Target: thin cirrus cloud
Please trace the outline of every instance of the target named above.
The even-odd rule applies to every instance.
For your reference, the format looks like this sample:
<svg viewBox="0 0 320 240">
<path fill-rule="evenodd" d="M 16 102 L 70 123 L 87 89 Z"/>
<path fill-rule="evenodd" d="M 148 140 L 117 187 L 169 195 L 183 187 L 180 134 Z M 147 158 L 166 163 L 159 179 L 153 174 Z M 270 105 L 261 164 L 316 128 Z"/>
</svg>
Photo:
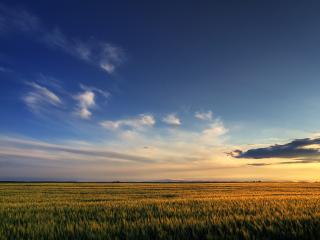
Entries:
<svg viewBox="0 0 320 240">
<path fill-rule="evenodd" d="M 35 112 L 39 112 L 40 110 L 45 108 L 49 106 L 56 106 L 56 107 L 62 104 L 62 101 L 58 95 L 51 91 L 49 89 L 34 82 L 27 82 L 27 86 L 28 85 L 33 89 L 27 93 L 23 98 L 23 100 L 28 107 L 33 111 Z"/>
<path fill-rule="evenodd" d="M 176 114 L 169 114 L 167 115 L 161 120 L 165 123 L 169 125 L 177 126 L 181 125 L 181 121 L 179 117 L 176 116 Z"/>
<path fill-rule="evenodd" d="M 65 35 L 57 28 L 52 31 L 46 33 L 43 37 L 43 41 L 49 46 L 62 50 L 67 53 L 73 56 L 90 64 L 98 67 L 104 71 L 110 74 L 114 73 L 117 67 L 119 67 L 123 63 L 125 59 L 125 55 L 123 50 L 119 47 L 102 41 L 95 40 L 91 40 L 87 42 L 80 40 L 74 40 L 69 38 Z"/>
<path fill-rule="evenodd" d="M 247 166 L 260 167 L 272 165 L 283 165 L 300 164 L 307 164 L 316 163 L 320 163 L 320 159 L 310 159 L 306 158 L 308 159 L 296 159 L 288 161 L 283 161 L 271 163 L 251 163 L 247 164 Z"/>
<path fill-rule="evenodd" d="M 96 87 L 88 86 L 85 85 L 80 83 L 80 87 L 82 90 L 89 91 L 97 92 L 98 93 L 106 99 L 107 99 L 111 96 L 110 92 L 109 92 L 105 90 L 100 89 Z"/>
<path fill-rule="evenodd" d="M 48 160 L 72 159 L 81 162 L 89 162 L 95 159 L 108 160 L 112 159 L 118 161 L 129 161 L 150 163 L 154 162 L 175 161 L 179 162 L 183 161 L 198 160 L 199 154 L 204 154 L 203 146 L 209 145 L 205 154 L 211 154 L 213 150 L 212 147 L 220 144 L 221 138 L 227 131 L 220 131 L 225 128 L 220 120 L 198 132 L 188 131 L 180 129 L 170 130 L 166 136 L 154 129 L 150 135 L 142 132 L 138 139 L 130 140 L 132 144 L 130 147 L 123 145 L 123 139 L 119 139 L 113 138 L 105 143 L 89 144 L 91 143 L 81 143 L 72 141 L 61 144 L 47 142 L 19 137 L 0 136 L 0 156 L 10 156 L 21 157 L 28 156 L 31 158 L 42 158 Z M 153 125 L 153 119 L 145 115 L 138 118 L 127 119 L 122 123 L 136 127 Z M 188 146 L 186 152 L 182 152 L 180 148 L 184 148 Z M 149 149 L 144 147 L 149 144 Z M 201 159 L 205 160 L 205 157 L 199 157 Z M 206 137 L 210 134 L 210 139 Z"/>
<path fill-rule="evenodd" d="M 84 142 L 68 140 L 50 141 L 44 141 L 25 138 L 21 136 L 0 136 L 0 166 L 0 171 L 3 175 L 13 173 L 9 176 L 20 177 L 60 177 L 102 179 L 134 179 L 144 174 L 145 179 L 172 177 L 176 172 L 181 173 L 181 177 L 191 177 L 196 169 L 211 169 L 206 176 L 211 176 L 213 169 L 223 167 L 227 169 L 235 167 L 235 165 L 225 165 L 223 160 L 224 154 L 224 135 L 228 132 L 221 120 L 217 120 L 205 126 L 199 131 L 192 131 L 180 128 L 172 128 L 168 129 L 160 128 L 146 128 L 154 125 L 155 121 L 152 115 L 143 114 L 136 117 L 119 120 L 116 129 L 120 129 L 103 141 L 91 142 Z M 129 138 L 123 138 L 117 134 L 128 128 L 133 129 L 136 134 Z M 137 128 L 147 129 L 147 131 L 135 131 Z M 190 169 L 186 174 L 180 169 Z"/>
<path fill-rule="evenodd" d="M 12 69 L 6 67 L 0 66 L 0 72 L 5 73 L 9 73 L 13 72 Z"/>
<path fill-rule="evenodd" d="M 109 74 L 114 73 L 116 69 L 125 61 L 125 54 L 122 48 L 101 40 L 96 40 L 84 41 L 80 39 L 76 39 L 66 36 L 59 28 L 49 29 L 45 26 L 38 17 L 25 9 L 21 8 L 10 7 L 0 3 L 0 35 L 12 34 L 13 33 L 26 34 L 32 39 L 53 48 L 58 49 L 72 56 L 89 64 L 97 67 Z"/>
<path fill-rule="evenodd" d="M 108 120 L 102 121 L 100 124 L 102 127 L 108 130 L 116 130 L 121 129 L 126 127 L 131 128 L 137 130 L 141 130 L 146 127 L 150 127 L 154 125 L 156 122 L 154 117 L 152 116 L 154 115 L 146 114 L 141 114 L 137 117 L 124 119 L 114 121 Z"/>
<path fill-rule="evenodd" d="M 32 14 L 26 10 L 22 8 L 14 8 L 7 6 L 3 4 L 0 4 L 0 32 L 1 34 L 5 34 L 17 32 L 28 33 L 35 33 L 39 31 L 43 28 L 40 21 L 38 17 Z"/>
<path fill-rule="evenodd" d="M 213 116 L 213 115 L 212 111 L 209 111 L 205 112 L 195 112 L 195 116 L 194 114 L 195 118 L 196 118 L 200 120 L 208 121 L 212 120 Z"/>
<path fill-rule="evenodd" d="M 210 126 L 203 131 L 199 132 L 191 132 L 179 129 L 173 129 L 165 136 L 153 130 L 151 135 L 141 132 L 137 139 L 129 139 L 131 144 L 127 145 L 126 140 L 112 137 L 107 142 L 85 143 L 80 143 L 79 141 L 47 142 L 25 138 L 20 136 L 8 137 L 10 136 L 0 136 L 0 173 L 4 176 L 7 174 L 12 177 L 28 177 L 32 178 L 39 177 L 69 177 L 73 179 L 78 178 L 82 179 L 89 178 L 94 180 L 101 179 L 134 179 L 140 176 L 143 171 L 145 179 L 149 179 L 170 176 L 176 171 L 181 172 L 182 168 L 189 169 L 187 176 L 192 173 L 193 169 L 200 167 L 206 169 L 212 166 L 212 157 L 220 158 L 219 152 L 222 152 L 213 140 L 217 140 L 222 136 L 214 134 L 215 139 L 210 139 L 209 145 L 205 148 L 198 142 L 207 141 L 203 136 L 204 133 L 209 131 L 214 133 L 219 132 L 214 128 L 221 128 L 221 122 L 217 122 L 215 126 Z M 145 118 L 145 123 L 150 125 L 150 119 Z M 171 173 L 167 173 L 166 169 L 171 169 Z"/>
<path fill-rule="evenodd" d="M 142 156 L 130 154 L 120 153 L 102 148 L 89 145 L 84 146 L 80 144 L 75 145 L 65 144 L 57 144 L 35 140 L 14 137 L 0 136 L 0 141 L 1 145 L 0 150 L 0 157 L 5 156 L 22 157 L 26 157 L 44 159 L 49 160 L 70 159 L 77 159 L 80 161 L 86 161 L 90 155 L 91 159 L 95 158 L 108 161 L 109 160 L 127 161 L 142 162 L 153 162 L 153 159 L 149 159 Z"/>
</svg>

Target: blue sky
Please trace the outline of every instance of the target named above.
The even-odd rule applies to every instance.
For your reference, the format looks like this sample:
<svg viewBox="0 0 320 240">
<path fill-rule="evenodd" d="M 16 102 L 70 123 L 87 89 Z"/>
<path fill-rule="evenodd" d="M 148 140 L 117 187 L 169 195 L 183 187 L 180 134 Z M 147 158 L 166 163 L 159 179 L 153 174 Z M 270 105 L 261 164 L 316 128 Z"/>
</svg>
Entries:
<svg viewBox="0 0 320 240">
<path fill-rule="evenodd" d="M 320 53 L 319 4 L 315 1 L 277 1 L 255 2 L 231 1 L 176 1 L 172 2 L 128 1 L 114 1 L 82 3 L 78 1 L 3 1 L 0 5 L 0 103 L 1 107 L 0 130 L 0 179 L 146 180 L 159 179 L 234 179 L 317 180 L 318 139 L 320 110 L 319 101 Z M 291 142 L 303 138 L 307 143 L 297 148 L 312 147 L 312 161 L 306 156 L 287 154 L 282 155 L 272 154 L 272 158 L 250 157 L 250 150 L 273 150 L 276 144 L 290 146 Z M 284 164 L 283 157 L 290 158 L 290 164 Z M 285 151 L 297 151 L 288 146 Z"/>
</svg>

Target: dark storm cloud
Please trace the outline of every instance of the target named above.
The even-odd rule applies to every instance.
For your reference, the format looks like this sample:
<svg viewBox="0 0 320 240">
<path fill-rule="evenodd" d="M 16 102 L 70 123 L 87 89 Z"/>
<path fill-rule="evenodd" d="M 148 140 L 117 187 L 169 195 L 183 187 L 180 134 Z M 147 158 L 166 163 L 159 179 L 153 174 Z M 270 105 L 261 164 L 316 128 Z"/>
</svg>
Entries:
<svg viewBox="0 0 320 240">
<path fill-rule="evenodd" d="M 313 158 L 320 157 L 320 148 L 312 145 L 320 144 L 320 138 L 310 139 L 312 138 L 306 138 L 302 139 L 297 139 L 289 143 L 280 145 L 278 144 L 267 147 L 261 148 L 250 149 L 246 151 L 236 150 L 228 154 L 233 157 L 238 158 L 260 159 L 267 158 L 304 158 L 299 162 L 304 161 L 311 161 L 307 158 Z"/>
</svg>

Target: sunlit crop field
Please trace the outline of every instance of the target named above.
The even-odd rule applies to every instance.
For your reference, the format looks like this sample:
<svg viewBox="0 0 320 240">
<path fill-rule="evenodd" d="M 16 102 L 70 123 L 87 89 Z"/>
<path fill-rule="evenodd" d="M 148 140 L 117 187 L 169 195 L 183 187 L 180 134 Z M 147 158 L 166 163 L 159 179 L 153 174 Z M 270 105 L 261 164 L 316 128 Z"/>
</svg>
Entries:
<svg viewBox="0 0 320 240">
<path fill-rule="evenodd" d="M 293 239 L 320 239 L 320 184 L 316 183 L 162 183 L 51 183 L 0 183 L 0 239 Z"/>
</svg>

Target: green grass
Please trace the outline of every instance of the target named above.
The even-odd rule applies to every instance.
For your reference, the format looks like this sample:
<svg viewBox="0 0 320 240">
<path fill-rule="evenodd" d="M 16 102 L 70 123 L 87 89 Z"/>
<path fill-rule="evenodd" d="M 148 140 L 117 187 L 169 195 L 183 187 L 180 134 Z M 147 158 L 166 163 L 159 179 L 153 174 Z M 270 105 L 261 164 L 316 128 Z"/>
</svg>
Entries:
<svg viewBox="0 0 320 240">
<path fill-rule="evenodd" d="M 168 184 L 118 183 L 113 184 L 83 183 L 0 183 L 0 239 L 320 239 L 320 184 L 316 183 L 173 183 Z"/>
</svg>

